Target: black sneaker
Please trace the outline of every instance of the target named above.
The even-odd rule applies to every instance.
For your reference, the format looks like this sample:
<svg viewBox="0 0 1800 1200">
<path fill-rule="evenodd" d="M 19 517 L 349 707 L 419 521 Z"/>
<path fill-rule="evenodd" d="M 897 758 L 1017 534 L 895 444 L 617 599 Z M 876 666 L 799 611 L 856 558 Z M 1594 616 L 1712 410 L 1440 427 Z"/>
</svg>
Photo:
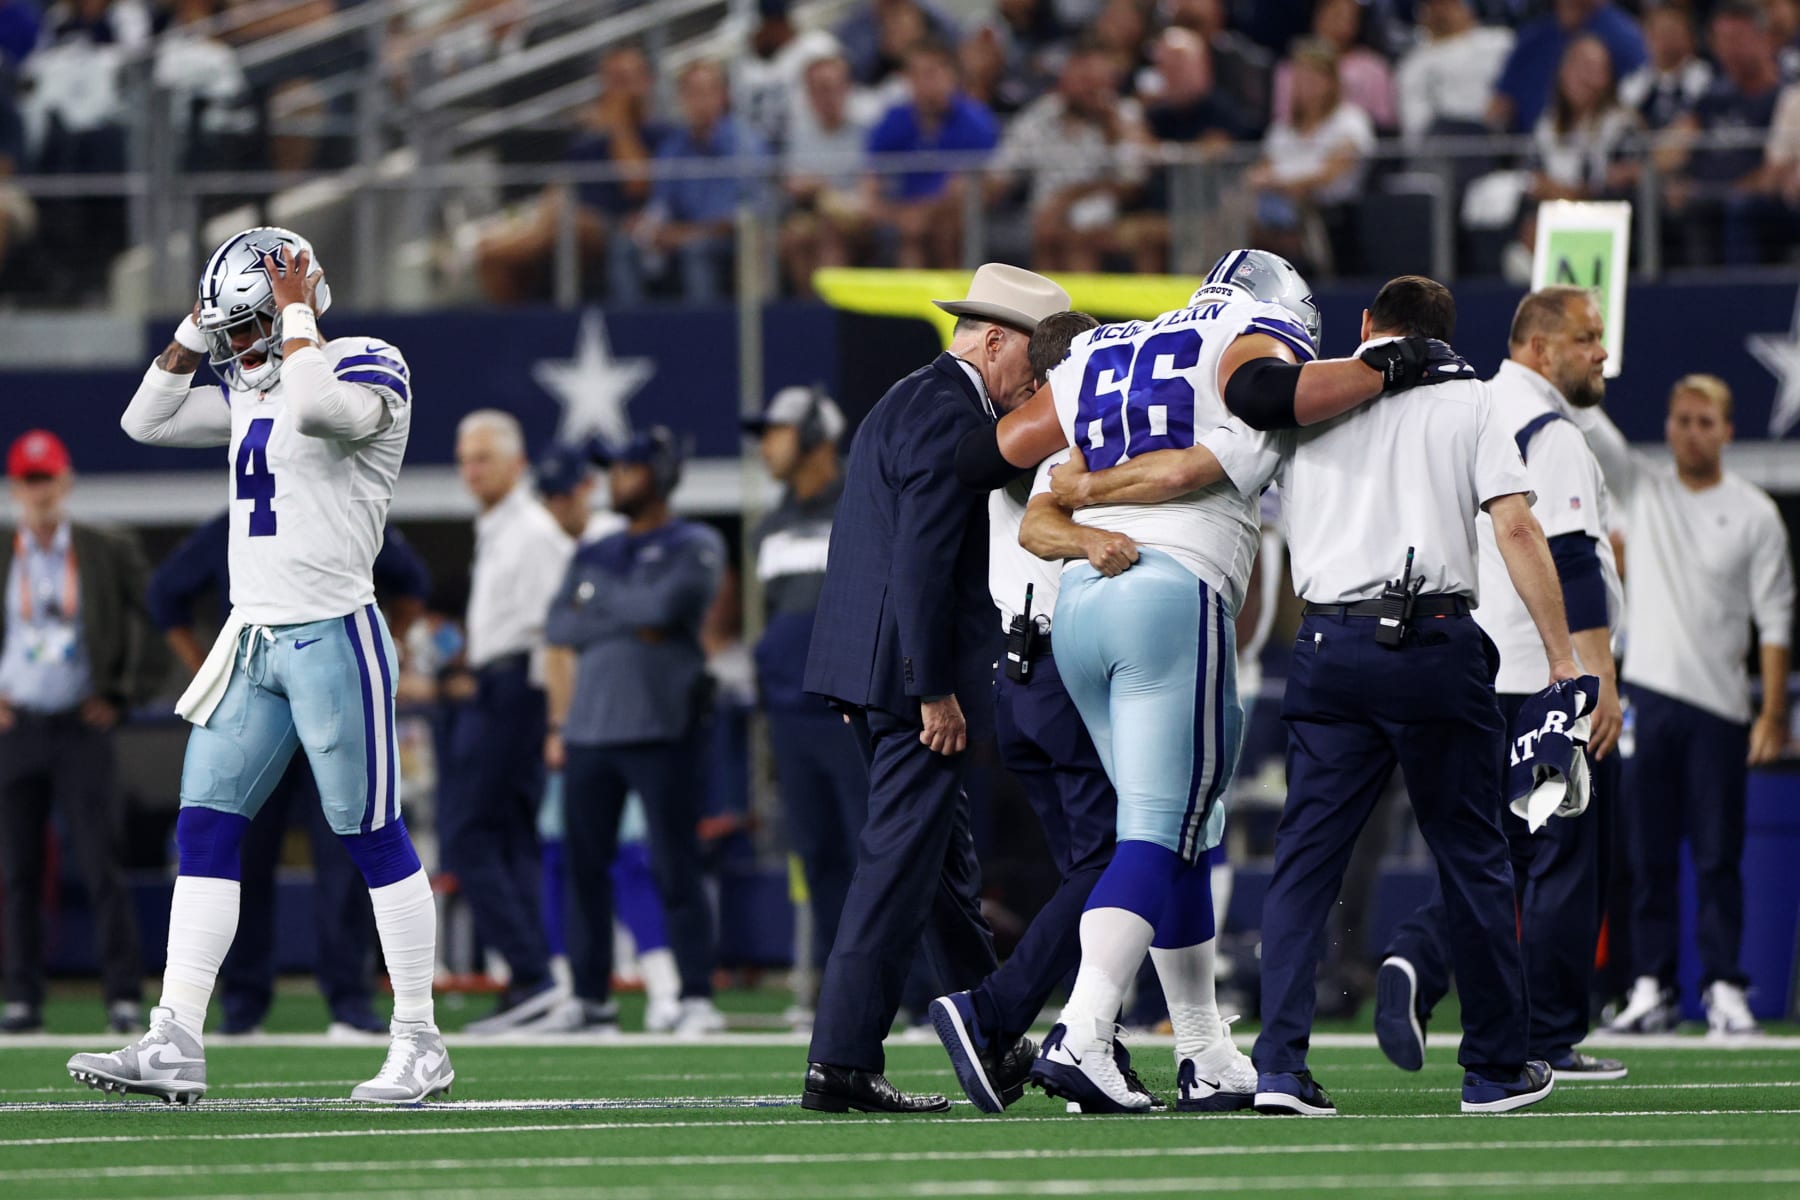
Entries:
<svg viewBox="0 0 1800 1200">
<path fill-rule="evenodd" d="M 8 1002 L 0 1012 L 0 1034 L 27 1034 L 41 1031 L 43 1027 L 41 1010 L 35 1006 L 19 1002 Z"/>
<path fill-rule="evenodd" d="M 1547 1063 L 1538 1060 L 1528 1062 L 1517 1076 L 1511 1079 L 1495 1078 L 1472 1071 L 1465 1072 L 1460 1109 L 1464 1114 L 1509 1112 L 1538 1103 L 1552 1092 L 1556 1077 Z"/>
<path fill-rule="evenodd" d="M 1597 1057 L 1574 1051 L 1562 1057 L 1550 1060 L 1550 1065 L 1558 1082 L 1596 1082 L 1621 1080 L 1627 1077 L 1628 1069 L 1621 1060 Z"/>
<path fill-rule="evenodd" d="M 1293 1073 L 1260 1073 L 1253 1108 L 1259 1113 L 1270 1115 L 1333 1116 L 1339 1113 L 1330 1096 L 1314 1080 L 1309 1070 Z"/>
</svg>

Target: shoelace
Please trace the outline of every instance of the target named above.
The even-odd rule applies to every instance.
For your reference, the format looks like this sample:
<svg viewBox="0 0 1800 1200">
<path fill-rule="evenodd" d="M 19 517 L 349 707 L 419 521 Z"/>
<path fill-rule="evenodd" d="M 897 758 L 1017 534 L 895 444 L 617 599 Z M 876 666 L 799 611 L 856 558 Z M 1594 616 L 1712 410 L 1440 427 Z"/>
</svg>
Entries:
<svg viewBox="0 0 1800 1200">
<path fill-rule="evenodd" d="M 401 1082 L 418 1053 L 417 1039 L 410 1037 L 393 1039 L 389 1052 L 376 1079 L 383 1082 Z"/>
</svg>

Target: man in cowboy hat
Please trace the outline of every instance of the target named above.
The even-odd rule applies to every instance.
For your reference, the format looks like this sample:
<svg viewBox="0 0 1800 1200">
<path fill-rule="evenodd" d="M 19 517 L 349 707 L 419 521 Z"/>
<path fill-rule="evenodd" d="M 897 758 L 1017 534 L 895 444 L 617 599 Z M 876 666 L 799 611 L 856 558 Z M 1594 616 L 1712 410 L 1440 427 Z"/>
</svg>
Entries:
<svg viewBox="0 0 1800 1200">
<path fill-rule="evenodd" d="M 953 463 L 960 438 L 1026 400 L 1034 390 L 1027 348 L 1038 321 L 1070 307 L 1068 293 L 1048 279 L 1014 267 L 987 263 L 976 273 L 965 300 L 934 302 L 959 318 L 949 350 L 894 385 L 866 418 L 852 446 L 810 645 L 804 687 L 842 710 L 870 765 L 870 803 L 856 869 L 821 987 L 802 1104 L 818 1111 L 935 1112 L 950 1108 L 944 1095 L 907 1096 L 885 1080 L 882 1046 L 921 937 L 941 991 L 969 989 L 996 967 L 992 937 L 978 906 L 979 873 L 962 782 L 968 735 L 986 728 L 997 642 L 987 582 L 986 493 L 960 484 Z M 1035 1047 L 1022 1039 L 995 1062 L 990 1074 L 998 1088 L 1022 1089 Z"/>
</svg>

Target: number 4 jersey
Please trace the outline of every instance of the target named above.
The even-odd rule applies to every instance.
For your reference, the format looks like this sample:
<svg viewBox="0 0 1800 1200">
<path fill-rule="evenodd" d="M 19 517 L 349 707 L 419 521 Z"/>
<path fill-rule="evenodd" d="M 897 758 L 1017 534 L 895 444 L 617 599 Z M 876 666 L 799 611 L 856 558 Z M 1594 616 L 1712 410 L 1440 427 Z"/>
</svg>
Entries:
<svg viewBox="0 0 1800 1200">
<path fill-rule="evenodd" d="M 1067 358 L 1048 375 L 1065 436 L 1083 451 L 1089 470 L 1098 471 L 1157 450 L 1191 448 L 1230 418 L 1217 383 L 1218 364 L 1226 348 L 1244 334 L 1268 334 L 1288 345 L 1301 363 L 1317 356 L 1304 329 L 1287 309 L 1273 303 L 1243 299 L 1211 301 L 1166 313 L 1152 321 L 1104 325 L 1076 339 Z M 1238 609 L 1260 537 L 1257 503 L 1222 483 L 1157 505 L 1116 504 L 1088 507 L 1075 512 L 1075 521 L 1125 534 L 1140 544 L 1169 553 Z"/>
<path fill-rule="evenodd" d="M 391 418 L 373 436 L 347 441 L 302 434 L 289 403 L 289 372 L 286 368 L 269 391 L 235 391 L 220 385 L 213 393 L 230 406 L 232 479 L 229 562 L 232 606 L 248 623 L 264 625 L 298 624 L 340 617 L 374 602 L 372 569 L 410 432 L 410 374 L 401 353 L 386 342 L 369 338 L 336 338 L 325 345 L 324 356 L 338 382 L 372 388 L 386 405 Z"/>
</svg>

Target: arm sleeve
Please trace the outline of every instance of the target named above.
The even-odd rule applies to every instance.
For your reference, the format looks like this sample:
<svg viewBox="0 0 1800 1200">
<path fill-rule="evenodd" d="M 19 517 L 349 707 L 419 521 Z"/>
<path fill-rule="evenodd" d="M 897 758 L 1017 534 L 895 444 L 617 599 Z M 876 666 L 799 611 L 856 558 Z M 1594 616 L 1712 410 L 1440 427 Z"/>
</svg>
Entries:
<svg viewBox="0 0 1800 1200">
<path fill-rule="evenodd" d="M 992 490 L 1006 485 L 1030 468 L 1017 468 L 1005 458 L 998 445 L 998 425 L 985 423 L 965 434 L 957 443 L 953 467 L 959 481 L 969 488 L 980 490 Z"/>
<path fill-rule="evenodd" d="M 387 428 L 392 420 L 388 399 L 382 394 L 388 390 L 338 377 L 319 348 L 310 345 L 286 357 L 282 367 L 282 380 L 286 385 L 299 432 L 305 436 L 336 441 L 360 441 Z"/>
<path fill-rule="evenodd" d="M 186 448 L 200 448 L 230 445 L 232 429 L 230 403 L 220 386 L 192 388 L 193 375 L 176 375 L 153 364 L 146 372 L 119 422 L 124 432 L 138 443 Z"/>
<path fill-rule="evenodd" d="M 1795 601 L 1795 584 L 1788 533 L 1773 502 L 1764 498 L 1766 505 L 1764 527 L 1766 531 L 1757 539 L 1761 549 L 1753 559 L 1751 571 L 1751 594 L 1753 618 L 1761 643 L 1774 646 L 1790 645 Z"/>
<path fill-rule="evenodd" d="M 969 423 L 961 421 L 923 430 L 906 449 L 896 471 L 900 484 L 888 587 L 895 608 L 907 695 L 917 697 L 942 696 L 955 692 L 954 632 L 955 624 L 955 592 L 946 582 L 955 577 L 958 554 L 974 509 L 984 497 L 960 485 L 953 468 L 954 448 Z"/>
<path fill-rule="evenodd" d="M 150 576 L 146 598 L 149 616 L 158 629 L 165 630 L 192 625 L 194 604 L 209 588 L 222 587 L 224 581 L 216 577 L 216 565 L 227 552 L 221 541 L 228 540 L 228 529 L 224 521 L 215 519 L 202 526 L 177 546 Z"/>
<path fill-rule="evenodd" d="M 1561 586 L 1570 632 L 1609 627 L 1606 585 L 1600 558 L 1603 543 L 1584 532 L 1570 532 L 1549 537 L 1548 542 Z M 1610 542 L 1605 542 L 1604 553 L 1612 553 Z"/>
</svg>

